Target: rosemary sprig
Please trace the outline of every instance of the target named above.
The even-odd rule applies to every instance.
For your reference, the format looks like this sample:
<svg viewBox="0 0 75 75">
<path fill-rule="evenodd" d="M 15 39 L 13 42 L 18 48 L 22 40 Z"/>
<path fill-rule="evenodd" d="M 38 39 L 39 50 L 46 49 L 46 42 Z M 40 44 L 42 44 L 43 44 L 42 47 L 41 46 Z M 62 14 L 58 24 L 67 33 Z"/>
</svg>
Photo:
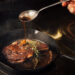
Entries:
<svg viewBox="0 0 75 75">
<path fill-rule="evenodd" d="M 34 52 L 36 57 L 38 57 L 39 53 L 39 51 L 37 49 L 37 41 L 32 41 L 34 40 L 28 42 L 32 48 L 32 49 Z"/>
</svg>

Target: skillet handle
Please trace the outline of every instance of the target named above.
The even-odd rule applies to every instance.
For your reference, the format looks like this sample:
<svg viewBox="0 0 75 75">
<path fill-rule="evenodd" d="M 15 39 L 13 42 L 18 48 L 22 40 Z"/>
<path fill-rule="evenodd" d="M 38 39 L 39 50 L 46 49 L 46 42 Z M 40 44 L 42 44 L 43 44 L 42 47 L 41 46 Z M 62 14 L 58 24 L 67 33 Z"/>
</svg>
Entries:
<svg viewBox="0 0 75 75">
<path fill-rule="evenodd" d="M 75 60 L 75 56 L 70 56 L 72 57 L 65 55 L 60 55 L 63 57 L 67 58 L 71 60 Z"/>
</svg>

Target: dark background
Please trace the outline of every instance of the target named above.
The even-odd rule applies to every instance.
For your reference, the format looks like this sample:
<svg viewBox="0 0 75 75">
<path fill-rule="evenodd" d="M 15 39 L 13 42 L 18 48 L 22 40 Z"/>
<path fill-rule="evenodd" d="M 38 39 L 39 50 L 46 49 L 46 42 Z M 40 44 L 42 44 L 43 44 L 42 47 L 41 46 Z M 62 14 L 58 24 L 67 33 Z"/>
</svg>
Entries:
<svg viewBox="0 0 75 75">
<path fill-rule="evenodd" d="M 26 10 L 33 9 L 37 10 L 43 7 L 58 1 L 60 0 L 0 0 L 0 35 L 5 34 L 3 33 L 9 32 L 9 31 L 14 29 L 21 28 L 22 26 L 18 18 L 18 16 L 22 11 Z M 56 29 L 62 24 L 65 23 L 66 25 L 67 21 L 69 22 L 73 20 L 74 20 L 74 18 L 75 16 L 69 13 L 66 7 L 64 8 L 60 5 L 62 4 L 55 6 L 47 9 L 40 13 L 38 17 L 34 20 L 33 21 L 34 24 L 31 25 L 35 26 L 35 28 L 42 30 L 47 30 L 45 31 L 49 30 L 50 33 L 57 32 L 53 30 L 54 27 L 56 31 Z"/>
<path fill-rule="evenodd" d="M 23 10 L 33 9 L 37 9 L 35 10 L 39 9 L 44 6 L 48 5 L 53 2 L 56 2 L 56 0 L 0 0 L 0 14 L 1 12 L 0 16 L 2 16 L 0 18 L 1 20 L 5 18 L 5 19 L 8 18 L 6 19 L 11 18 L 17 18 L 20 12 L 25 11 Z"/>
<path fill-rule="evenodd" d="M 21 28 L 22 27 L 20 22 L 18 18 L 18 16 L 22 11 L 26 10 L 33 9 L 37 10 L 43 7 L 58 1 L 60 0 L 0 0 L 0 35 L 1 35 L 9 31 L 14 29 Z M 44 12 L 41 12 L 39 15 L 39 16 L 32 22 L 36 24 L 35 29 L 37 26 L 37 30 L 38 29 L 44 30 L 42 29 L 47 30 L 48 30 L 49 27 L 53 28 L 51 27 L 53 26 L 49 26 L 52 24 L 61 23 L 66 20 L 64 19 L 69 17 L 68 16 L 73 16 L 71 15 L 70 15 L 68 11 L 67 12 L 66 8 L 62 8 L 61 4 L 56 6 L 55 6 L 51 8 L 44 10 Z M 65 18 L 62 16 L 66 16 Z"/>
</svg>

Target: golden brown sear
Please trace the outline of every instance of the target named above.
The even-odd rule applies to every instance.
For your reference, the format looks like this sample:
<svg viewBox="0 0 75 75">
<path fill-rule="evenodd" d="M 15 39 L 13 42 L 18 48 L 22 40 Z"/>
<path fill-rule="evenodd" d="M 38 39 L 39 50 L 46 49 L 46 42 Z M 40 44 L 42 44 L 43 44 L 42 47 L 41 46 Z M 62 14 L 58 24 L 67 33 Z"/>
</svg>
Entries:
<svg viewBox="0 0 75 75">
<path fill-rule="evenodd" d="M 26 40 L 22 39 L 20 40 L 18 40 L 5 47 L 2 52 L 7 59 L 10 63 L 21 63 L 25 61 L 27 60 L 25 59 L 28 59 L 34 56 L 34 54 L 38 55 L 39 51 L 41 51 L 48 50 L 48 46 L 44 43 L 42 43 L 38 41 L 34 41 L 27 39 Z"/>
<path fill-rule="evenodd" d="M 34 53 L 35 52 L 31 49 L 27 49 L 27 50 L 18 46 L 19 45 L 12 45 L 12 44 L 4 48 L 3 53 L 5 55 L 9 62 L 14 63 L 19 63 L 24 61 L 28 58 L 32 57 Z"/>
</svg>

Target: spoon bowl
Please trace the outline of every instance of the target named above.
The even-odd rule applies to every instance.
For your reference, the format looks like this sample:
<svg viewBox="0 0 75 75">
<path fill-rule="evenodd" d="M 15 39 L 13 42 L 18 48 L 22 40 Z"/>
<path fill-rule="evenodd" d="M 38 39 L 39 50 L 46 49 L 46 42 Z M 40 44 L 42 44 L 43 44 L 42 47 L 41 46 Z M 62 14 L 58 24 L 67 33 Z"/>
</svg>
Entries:
<svg viewBox="0 0 75 75">
<path fill-rule="evenodd" d="M 23 22 L 28 22 L 34 19 L 38 16 L 38 11 L 34 10 L 25 10 L 27 11 L 22 11 L 24 12 L 20 13 L 19 18 L 20 21 Z"/>
</svg>

